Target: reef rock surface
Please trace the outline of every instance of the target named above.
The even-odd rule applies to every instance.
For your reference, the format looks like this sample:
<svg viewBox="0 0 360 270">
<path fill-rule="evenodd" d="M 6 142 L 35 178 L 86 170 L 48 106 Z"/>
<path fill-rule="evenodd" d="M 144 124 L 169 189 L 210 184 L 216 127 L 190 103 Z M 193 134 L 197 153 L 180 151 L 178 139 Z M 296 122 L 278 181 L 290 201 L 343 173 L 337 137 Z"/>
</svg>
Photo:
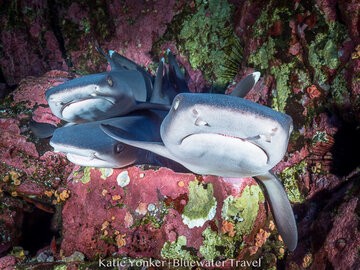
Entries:
<svg viewBox="0 0 360 270">
<path fill-rule="evenodd" d="M 355 269 L 359 264 L 359 173 L 360 73 L 359 2 L 350 0 L 278 1 L 254 1 L 240 0 L 218 1 L 105 1 L 89 2 L 29 1 L 1 1 L 0 48 L 1 83 L 0 124 L 0 219 L 0 267 L 41 263 L 73 266 L 97 264 L 96 258 L 121 257 L 129 266 L 134 258 L 138 260 L 185 258 L 189 261 L 225 261 L 224 267 L 231 268 L 230 259 L 251 260 L 262 258 L 262 268 L 297 269 Z M 132 167 L 110 170 L 77 167 L 67 161 L 65 157 L 52 152 L 47 140 L 36 139 L 29 130 L 29 120 L 58 124 L 59 120 L 51 114 L 44 98 L 45 90 L 77 76 L 109 70 L 105 59 L 95 51 L 95 46 L 117 51 L 154 73 L 160 58 L 171 48 L 184 70 L 192 92 L 230 92 L 239 80 L 255 70 L 261 71 L 262 77 L 246 98 L 290 115 L 295 122 L 286 157 L 274 169 L 281 180 L 293 205 L 299 230 L 299 246 L 289 254 L 278 236 L 260 189 L 252 179 L 226 179 L 209 176 L 201 178 L 191 174 L 177 174 L 165 168 Z M 39 237 L 45 230 L 41 225 L 47 226 L 48 236 L 41 240 L 41 247 L 26 245 L 29 230 Z M 27 220 L 40 220 L 31 225 Z"/>
</svg>

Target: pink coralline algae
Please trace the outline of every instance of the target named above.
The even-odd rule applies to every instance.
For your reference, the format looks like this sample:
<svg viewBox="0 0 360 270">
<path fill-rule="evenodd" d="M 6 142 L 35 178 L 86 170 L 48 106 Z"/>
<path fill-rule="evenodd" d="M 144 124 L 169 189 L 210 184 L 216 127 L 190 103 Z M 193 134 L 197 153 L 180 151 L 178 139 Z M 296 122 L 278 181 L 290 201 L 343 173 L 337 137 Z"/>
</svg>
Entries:
<svg viewBox="0 0 360 270">
<path fill-rule="evenodd" d="M 34 158 L 38 158 L 38 154 L 35 146 L 32 142 L 27 142 L 26 137 L 20 134 L 19 121 L 12 119 L 0 119 L 1 140 L 0 147 L 0 152 L 1 154 L 0 161 L 4 162 L 11 166 L 17 167 L 21 167 L 21 169 L 25 169 L 26 167 L 25 165 L 19 166 L 23 159 L 17 154 L 22 153 L 29 155 Z"/>
<path fill-rule="evenodd" d="M 32 108 L 36 105 L 43 105 L 47 104 L 45 97 L 45 91 L 53 87 L 63 83 L 68 80 L 70 75 L 68 73 L 61 71 L 54 73 L 54 71 L 50 71 L 52 72 L 45 73 L 43 77 L 37 78 L 29 78 L 20 82 L 20 88 L 13 93 L 13 98 L 15 103 L 24 102 L 28 108 Z M 51 113 L 51 109 L 47 109 L 47 113 Z M 36 91 L 33 90 L 36 89 Z"/>
<path fill-rule="evenodd" d="M 48 12 L 43 1 L 20 1 L 15 3 L 6 2 L 1 4 L 1 9 L 7 11 L 0 16 L 1 26 L 0 25 L 1 32 L 2 56 L 0 60 L 0 64 L 7 84 L 12 85 L 16 84 L 27 75 L 39 76 L 51 69 L 68 69 L 66 65 L 59 47 L 56 36 L 49 26 Z"/>
<path fill-rule="evenodd" d="M 137 2 L 127 1 L 124 7 L 124 3 L 120 1 L 114 1 L 108 6 L 109 15 L 116 18 L 115 26 L 116 24 L 115 35 L 111 42 L 106 43 L 107 48 L 120 52 L 126 48 L 124 55 L 125 56 L 140 64 L 147 65 L 153 61 L 147 53 L 151 51 L 153 42 L 155 42 L 160 36 L 164 34 L 167 27 L 166 24 L 170 22 L 175 14 L 176 4 L 174 0 L 170 1 L 146 1 L 141 5 Z"/>
<path fill-rule="evenodd" d="M 92 258 L 101 251 L 102 255 L 107 256 L 116 251 L 120 254 L 126 254 L 132 257 L 150 257 L 161 258 L 160 253 L 166 241 L 174 242 L 181 235 L 186 237 L 189 247 L 199 249 L 202 244 L 202 234 L 205 229 L 212 226 L 211 221 L 205 222 L 203 226 L 190 229 L 183 221 L 182 215 L 183 208 L 176 207 L 176 198 L 180 197 L 178 203 L 187 205 L 187 197 L 181 194 L 189 194 L 188 183 L 197 179 L 191 174 L 177 174 L 167 168 L 162 168 L 157 171 L 151 170 L 143 170 L 137 167 L 131 167 L 125 170 L 114 169 L 110 176 L 104 178 L 102 170 L 91 169 L 79 179 L 75 180 L 70 179 L 68 187 L 71 192 L 70 198 L 66 201 L 63 211 L 63 240 L 61 248 L 66 256 L 77 250 L 83 252 L 87 257 Z M 214 185 L 214 196 L 218 202 L 215 218 L 217 224 L 223 222 L 221 216 L 222 202 L 228 195 L 241 196 L 241 189 L 231 188 L 232 185 L 216 177 L 210 176 L 204 178 L 203 183 L 208 183 Z M 131 180 L 126 186 L 120 187 L 116 179 L 125 171 Z M 260 219 L 256 220 L 256 224 L 262 224 L 266 210 L 261 206 L 258 215 Z M 255 235 L 259 227 L 255 225 L 255 232 L 246 239 L 248 245 L 254 245 Z M 254 182 L 250 179 L 237 179 L 238 187 Z M 91 181 L 86 180 L 89 176 Z"/>
<path fill-rule="evenodd" d="M 45 90 L 51 87 L 53 83 L 64 81 L 64 78 L 55 76 L 56 72 L 52 72 L 41 78 L 36 78 L 30 77 L 22 81 L 21 85 L 13 93 L 13 101 L 7 100 L 8 107 L 1 110 L 0 119 L 0 204 L 5 206 L 0 219 L 10 226 L 0 230 L 4 237 L 9 240 L 7 245 L 3 246 L 0 252 L 1 253 L 18 244 L 18 239 L 21 235 L 21 231 L 23 211 L 32 207 L 35 207 L 49 213 L 54 213 L 54 209 L 52 206 L 51 198 L 46 193 L 57 189 L 61 184 L 61 178 L 68 175 L 73 167 L 63 157 L 46 150 L 50 150 L 47 140 L 43 145 L 35 138 L 36 144 L 31 137 L 31 133 L 28 126 L 31 119 L 31 113 L 38 106 L 37 120 L 43 120 L 46 122 L 54 123 L 60 121 L 49 113 L 49 108 L 45 108 L 46 104 L 44 96 Z M 23 203 L 19 206 L 12 206 L 12 199 Z M 10 213 L 5 209 L 17 209 Z M 63 72 L 59 72 L 58 75 L 63 75 Z"/>
<path fill-rule="evenodd" d="M 7 255 L 9 256 L 5 256 L 1 258 L 0 259 L 0 268 L 6 270 L 10 270 L 15 269 L 17 261 L 16 257 L 15 256 Z"/>
<path fill-rule="evenodd" d="M 325 13 L 325 16 L 328 21 L 336 21 L 337 18 L 336 13 L 336 6 L 338 1 L 336 0 L 317 0 L 316 3 L 321 10 Z"/>
<path fill-rule="evenodd" d="M 40 156 L 34 143 L 28 140 L 29 129 L 28 124 L 31 120 L 31 110 L 34 111 L 34 120 L 41 121 L 54 124 L 59 122 L 60 120 L 53 116 L 50 110 L 46 104 L 45 96 L 44 95 L 45 91 L 53 86 L 64 82 L 69 79 L 62 77 L 54 77 L 55 73 L 53 72 L 39 78 L 29 78 L 21 83 L 19 88 L 13 94 L 13 101 L 9 108 L 3 111 L 0 117 L 0 136 L 1 140 L 0 145 L 0 161 L 4 163 L 8 166 L 24 171 L 29 176 L 33 174 L 37 169 L 39 173 L 44 173 L 45 167 L 37 167 L 41 163 L 46 166 L 49 166 L 53 163 L 53 159 L 59 159 L 52 154 L 45 156 Z M 63 72 L 59 72 L 60 76 L 65 74 Z M 38 109 L 33 109 L 38 106 Z M 39 105 L 44 105 L 45 107 Z"/>
<path fill-rule="evenodd" d="M 53 116 L 44 99 L 44 91 L 75 77 L 65 71 L 70 69 L 78 74 L 103 71 L 110 66 L 103 57 L 95 51 L 95 46 L 116 51 L 154 72 L 158 58 L 165 56 L 166 49 L 171 49 L 186 72 L 186 78 L 193 93 L 212 88 L 200 70 L 192 70 L 178 30 L 198 6 L 196 1 L 114 1 L 103 3 L 98 1 L 92 4 L 59 2 L 55 5 L 48 6 L 51 1 L 16 1 L 12 5 L 1 4 L 7 11 L 1 14 L 1 68 L 6 82 L 1 82 L 1 93 L 8 92 L 11 85 L 20 84 L 11 97 L 6 99 L 0 113 L 0 202 L 12 206 L 0 213 L 1 232 L 0 253 L 19 243 L 23 216 L 30 207 L 54 214 L 55 205 L 62 205 L 62 240 L 53 241 L 55 259 L 82 252 L 91 260 L 100 256 L 119 256 L 157 258 L 177 256 L 197 260 L 206 254 L 225 261 L 228 257 L 247 259 L 263 256 L 264 268 L 274 268 L 278 261 L 288 269 L 313 268 L 355 269 L 359 265 L 358 250 L 358 215 L 358 169 L 343 178 L 330 173 L 336 157 L 335 146 L 349 140 L 353 133 L 339 139 L 337 135 L 342 126 L 341 117 L 354 118 L 356 128 L 359 120 L 360 70 L 359 1 L 345 0 L 290 1 L 286 3 L 236 0 L 228 1 L 233 5 L 233 30 L 240 40 L 243 51 L 235 82 L 255 71 L 261 71 L 262 77 L 245 98 L 270 107 L 281 101 L 285 112 L 293 117 L 294 127 L 286 156 L 273 170 L 287 185 L 288 194 L 292 195 L 291 187 L 297 187 L 303 200 L 293 205 L 298 225 L 299 243 L 295 252 L 285 254 L 285 246 L 277 236 L 275 225 L 269 221 L 266 203 L 258 202 L 259 210 L 248 234 L 239 236 L 236 222 L 222 217 L 222 209 L 228 197 L 240 198 L 248 187 L 257 187 L 254 179 L 233 179 L 210 176 L 201 177 L 190 174 L 177 174 L 168 169 L 134 167 L 110 170 L 76 167 L 68 162 L 64 155 L 52 153 L 47 141 L 34 138 L 28 126 L 30 119 L 58 125 L 61 121 Z M 211 185 L 216 203 L 215 216 L 205 216 L 203 226 L 191 228 L 184 223 L 187 206 L 191 203 L 190 188 L 196 182 L 196 187 L 206 191 Z M 352 153 L 339 149 L 340 159 L 356 159 L 357 145 L 352 143 Z M 11 267 L 17 262 L 14 256 L 0 257 L 0 268 Z M 232 244 L 236 247 L 231 254 L 225 252 Z M 226 92 L 230 94 L 235 85 L 230 85 Z M 205 18 L 211 18 L 211 12 L 206 11 Z M 256 59 L 250 63 L 248 59 L 256 55 Z M 328 43 L 333 50 L 324 50 Z M 51 69 L 62 69 L 45 73 Z"/>
<path fill-rule="evenodd" d="M 0 206 L 2 210 L 0 214 L 0 254 L 5 252 L 13 246 L 18 245 L 21 237 L 21 228 L 23 221 L 23 215 L 24 209 L 23 203 L 15 198 L 5 196 L 1 191 L 0 196 Z"/>
<path fill-rule="evenodd" d="M 358 1 L 350 0 L 346 0 L 344 1 L 338 2 L 338 7 L 345 22 L 346 23 L 349 30 L 349 33 L 353 41 L 357 44 L 359 44 L 360 40 L 360 29 L 359 27 L 360 15 L 359 11 L 360 7 L 360 2 Z"/>
<path fill-rule="evenodd" d="M 318 253 L 326 252 L 330 262 L 335 267 L 341 264 L 344 269 L 350 269 L 357 266 L 359 262 L 358 255 L 358 251 L 360 240 L 360 236 L 357 230 L 359 226 L 359 221 L 353 213 L 355 212 L 359 204 L 359 198 L 351 198 L 348 202 L 344 202 L 339 208 L 339 214 L 335 217 L 333 222 L 333 226 L 331 230 L 328 234 L 326 238 L 326 243 L 321 249 Z M 317 262 L 317 254 L 315 254 L 315 265 Z M 322 257 L 320 254 L 320 258 Z"/>
</svg>

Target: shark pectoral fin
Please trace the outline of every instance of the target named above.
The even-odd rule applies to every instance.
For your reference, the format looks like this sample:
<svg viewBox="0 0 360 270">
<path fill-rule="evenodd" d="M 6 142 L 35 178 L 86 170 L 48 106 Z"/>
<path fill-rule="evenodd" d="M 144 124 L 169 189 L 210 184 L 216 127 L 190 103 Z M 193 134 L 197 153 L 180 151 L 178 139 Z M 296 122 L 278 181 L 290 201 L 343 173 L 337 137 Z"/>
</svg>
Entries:
<svg viewBox="0 0 360 270">
<path fill-rule="evenodd" d="M 128 132 L 118 127 L 113 126 L 108 124 L 105 124 L 101 123 L 100 126 L 101 130 L 109 136 L 114 139 L 118 141 L 127 140 L 132 140 L 134 139 L 132 135 Z"/>
<path fill-rule="evenodd" d="M 253 73 L 249 75 L 240 81 L 231 94 L 233 96 L 241 97 L 241 98 L 245 97 L 248 92 L 254 87 L 258 80 L 260 76 L 260 72 L 253 72 Z"/>
<path fill-rule="evenodd" d="M 78 124 L 73 122 L 69 122 L 65 124 L 61 127 L 69 127 L 75 125 L 76 125 Z"/>
<path fill-rule="evenodd" d="M 143 102 L 137 102 L 137 108 L 138 110 L 143 109 L 163 110 L 169 111 L 171 107 L 171 105 L 170 104 L 166 104 Z"/>
<path fill-rule="evenodd" d="M 257 176 L 254 178 L 257 180 L 265 187 L 270 206 L 276 225 L 281 236 L 289 250 L 292 251 L 296 249 L 298 239 L 298 235 L 296 223 L 292 208 L 289 201 L 286 193 L 281 183 L 278 179 L 273 172 L 269 171 L 269 172 L 263 175 Z"/>
<path fill-rule="evenodd" d="M 121 142 L 131 146 L 150 151 L 154 153 L 176 161 L 177 160 L 173 156 L 167 149 L 162 142 L 154 142 L 144 141 L 134 140 L 129 133 L 125 131 L 120 128 L 110 125 L 106 124 L 100 124 L 101 129 L 109 136 L 114 139 Z"/>
<path fill-rule="evenodd" d="M 33 120 L 29 123 L 29 126 L 32 132 L 36 137 L 41 138 L 48 138 L 52 136 L 53 136 L 54 131 L 57 129 L 57 126 L 51 124 L 38 122 L 37 122 Z"/>
<path fill-rule="evenodd" d="M 172 54 L 170 49 L 167 50 L 167 51 L 169 62 L 169 72 L 170 78 L 172 78 L 176 85 L 176 87 L 178 90 L 178 92 L 190 92 L 183 73 L 180 68 L 176 61 L 175 56 Z"/>
</svg>

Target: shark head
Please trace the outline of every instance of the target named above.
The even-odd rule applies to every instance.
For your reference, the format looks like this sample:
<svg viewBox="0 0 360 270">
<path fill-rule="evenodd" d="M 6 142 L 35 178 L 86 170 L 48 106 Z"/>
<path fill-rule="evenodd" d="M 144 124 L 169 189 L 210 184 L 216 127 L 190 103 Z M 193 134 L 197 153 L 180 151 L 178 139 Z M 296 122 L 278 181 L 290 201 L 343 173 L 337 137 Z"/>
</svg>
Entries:
<svg viewBox="0 0 360 270">
<path fill-rule="evenodd" d="M 131 70 L 123 70 L 89 75 L 74 79 L 46 91 L 46 98 L 53 113 L 58 117 L 66 121 L 77 123 L 100 120 L 119 115 L 125 114 L 132 110 L 136 102 L 145 102 L 147 97 L 147 89 L 145 85 L 144 79 L 140 72 Z"/>
<path fill-rule="evenodd" d="M 160 129 L 162 141 L 170 153 L 179 160 L 186 160 L 191 164 L 198 163 L 199 168 L 207 167 L 211 171 L 197 171 L 198 173 L 222 175 L 218 170 L 226 171 L 225 176 L 253 176 L 267 171 L 277 164 L 283 157 L 286 151 L 289 138 L 292 128 L 292 120 L 290 116 L 283 114 L 261 105 L 238 97 L 216 94 L 203 94 L 181 93 L 175 97 L 170 111 L 163 121 Z"/>
<path fill-rule="evenodd" d="M 92 122 L 69 126 L 56 129 L 50 142 L 50 144 L 54 149 L 55 152 L 60 152 L 64 153 L 69 161 L 82 166 L 86 166 L 106 168 L 118 168 L 130 165 L 134 163 L 138 159 L 138 155 L 140 150 L 117 141 L 104 134 L 99 127 L 101 121 Z"/>
</svg>

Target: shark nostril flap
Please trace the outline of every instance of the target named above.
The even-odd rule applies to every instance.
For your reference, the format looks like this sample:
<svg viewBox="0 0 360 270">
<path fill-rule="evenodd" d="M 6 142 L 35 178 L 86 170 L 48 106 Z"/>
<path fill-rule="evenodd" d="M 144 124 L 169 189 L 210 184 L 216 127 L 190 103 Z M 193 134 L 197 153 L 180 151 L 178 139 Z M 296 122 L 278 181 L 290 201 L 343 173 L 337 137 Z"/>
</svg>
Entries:
<svg viewBox="0 0 360 270">
<path fill-rule="evenodd" d="M 207 122 L 202 120 L 201 118 L 197 118 L 195 122 L 195 125 L 198 126 L 210 126 Z"/>
</svg>

